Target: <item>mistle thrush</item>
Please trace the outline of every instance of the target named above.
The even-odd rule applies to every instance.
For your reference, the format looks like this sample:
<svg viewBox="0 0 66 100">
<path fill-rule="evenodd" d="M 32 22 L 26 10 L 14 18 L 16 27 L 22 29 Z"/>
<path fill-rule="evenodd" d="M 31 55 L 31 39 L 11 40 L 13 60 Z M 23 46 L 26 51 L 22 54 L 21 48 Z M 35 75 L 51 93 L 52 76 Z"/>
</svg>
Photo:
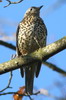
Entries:
<svg viewBox="0 0 66 100">
<path fill-rule="evenodd" d="M 41 7 L 32 7 L 27 10 L 22 21 L 20 22 L 17 30 L 16 38 L 16 42 L 17 52 L 18 56 L 24 56 L 33 52 L 38 49 L 43 47 L 46 46 L 47 30 L 45 25 L 43 21 L 40 17 L 40 9 L 44 6 L 39 6 Z M 39 63 L 30 64 L 30 65 L 23 68 L 22 66 L 21 70 L 21 74 L 23 78 L 25 72 L 25 81 L 26 93 L 32 94 L 33 92 L 33 86 L 34 76 L 38 77 L 40 70 L 41 66 L 41 62 L 37 62 Z"/>
</svg>

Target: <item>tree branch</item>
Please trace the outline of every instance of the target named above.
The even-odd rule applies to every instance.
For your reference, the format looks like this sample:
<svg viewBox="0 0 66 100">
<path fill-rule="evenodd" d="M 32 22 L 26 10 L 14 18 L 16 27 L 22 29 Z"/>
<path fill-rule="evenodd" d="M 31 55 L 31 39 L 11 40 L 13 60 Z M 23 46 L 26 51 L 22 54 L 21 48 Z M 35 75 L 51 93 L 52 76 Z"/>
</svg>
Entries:
<svg viewBox="0 0 66 100">
<path fill-rule="evenodd" d="M 66 36 L 61 39 L 45 47 L 39 49 L 32 53 L 28 55 L 23 57 L 19 57 L 17 58 L 4 63 L 0 64 L 0 74 L 6 73 L 7 72 L 17 69 L 21 67 L 26 67 L 24 66 L 35 62 L 40 60 L 43 61 L 41 60 L 45 61 L 54 55 L 65 49 L 66 49 Z"/>
<path fill-rule="evenodd" d="M 0 40 L 0 45 L 6 46 L 7 47 L 13 50 L 16 50 L 16 47 L 13 45 L 4 41 Z"/>
<path fill-rule="evenodd" d="M 9 6 L 11 4 L 17 4 L 23 1 L 24 0 L 20 0 L 16 2 L 13 2 L 9 0 L 5 0 L 8 1 L 8 5 L 4 6 L 4 8 Z"/>
</svg>

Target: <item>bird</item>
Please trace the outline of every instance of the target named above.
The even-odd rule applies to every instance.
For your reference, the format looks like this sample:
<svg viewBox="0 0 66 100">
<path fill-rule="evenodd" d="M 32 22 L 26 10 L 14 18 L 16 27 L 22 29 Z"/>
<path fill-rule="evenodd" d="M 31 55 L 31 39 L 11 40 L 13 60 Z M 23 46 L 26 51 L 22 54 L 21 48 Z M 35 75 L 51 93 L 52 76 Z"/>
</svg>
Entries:
<svg viewBox="0 0 66 100">
<path fill-rule="evenodd" d="M 38 49 L 46 46 L 47 34 L 47 29 L 45 24 L 44 23 L 44 22 L 40 16 L 40 11 L 43 6 L 43 5 L 39 7 L 37 7 L 33 6 L 29 8 L 27 8 L 29 9 L 25 12 L 24 17 L 20 23 L 19 23 L 16 34 L 16 47 L 17 55 L 20 56 L 25 56 L 33 52 Z M 33 63 L 35 64 L 30 64 L 24 67 L 20 68 L 21 76 L 24 77 L 25 75 L 25 93 L 30 94 L 30 95 L 33 94 L 34 76 L 35 77 L 37 78 L 39 74 L 41 68 L 41 64 L 42 62 L 40 61 L 38 62 Z"/>
</svg>

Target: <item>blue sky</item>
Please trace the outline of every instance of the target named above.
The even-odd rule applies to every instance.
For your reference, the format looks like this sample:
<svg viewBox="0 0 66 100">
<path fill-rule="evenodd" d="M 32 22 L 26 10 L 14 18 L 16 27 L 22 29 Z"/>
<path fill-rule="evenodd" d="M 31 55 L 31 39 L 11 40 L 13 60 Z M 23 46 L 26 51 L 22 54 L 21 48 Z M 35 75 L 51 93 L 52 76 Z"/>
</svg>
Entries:
<svg viewBox="0 0 66 100">
<path fill-rule="evenodd" d="M 14 33 L 16 32 L 17 27 L 18 23 L 22 20 L 25 12 L 29 7 L 33 6 L 37 6 L 44 5 L 44 6 L 41 10 L 41 16 L 43 19 L 46 25 L 48 31 L 47 44 L 53 43 L 55 41 L 65 36 L 66 34 L 66 1 L 64 4 L 58 5 L 57 9 L 55 9 L 52 7 L 51 6 L 58 1 L 61 1 L 59 0 L 24 0 L 22 3 L 14 5 L 15 4 L 8 6 L 10 7 L 3 8 L 3 6 L 7 5 L 8 2 L 4 1 L 1 3 L 0 4 L 0 20 L 4 20 L 5 21 L 6 19 L 6 23 L 4 24 L 2 24 L 1 22 L 0 27 L 2 27 L 2 32 L 3 32 L 10 36 Z M 43 64 L 42 67 L 39 77 L 36 79 L 35 77 L 34 87 L 38 89 L 43 88 L 48 90 L 52 95 L 60 97 L 61 95 L 61 91 L 55 86 L 55 82 L 57 81 L 61 81 L 61 82 L 63 81 L 62 76 L 58 73 L 54 71 L 53 71 L 45 66 Z M 66 55 L 66 50 L 65 50 L 61 52 L 52 57 L 47 61 L 49 61 L 55 64 L 59 67 L 65 70 L 66 70 L 65 66 L 66 66 L 65 60 L 66 58 L 65 53 Z M 22 79 L 20 75 L 19 70 L 15 70 L 14 72 L 13 70 L 13 77 L 11 85 L 13 88 L 14 89 L 9 89 L 5 92 L 10 91 L 17 91 L 19 88 L 20 87 L 24 85 L 24 78 Z M 15 51 L 9 49 L 2 46 L 0 46 L 0 63 L 10 60 L 11 55 L 16 53 L 15 52 Z M 0 81 L 1 79 L 0 85 L 0 89 L 4 88 L 7 84 L 9 77 L 9 73 L 5 74 L 4 74 L 0 76 Z M 5 97 L 8 99 L 6 100 L 11 100 L 13 99 L 12 95 L 10 95 L 8 96 L 1 96 L 0 98 L 1 100 L 5 100 Z M 34 99 L 38 99 L 37 100 L 41 98 L 47 100 L 55 100 L 52 98 L 38 96 L 38 97 Z M 11 23 L 16 23 L 16 25 L 9 25 L 7 22 L 7 21 Z M 15 45 L 15 41 L 7 41 L 9 42 Z"/>
</svg>

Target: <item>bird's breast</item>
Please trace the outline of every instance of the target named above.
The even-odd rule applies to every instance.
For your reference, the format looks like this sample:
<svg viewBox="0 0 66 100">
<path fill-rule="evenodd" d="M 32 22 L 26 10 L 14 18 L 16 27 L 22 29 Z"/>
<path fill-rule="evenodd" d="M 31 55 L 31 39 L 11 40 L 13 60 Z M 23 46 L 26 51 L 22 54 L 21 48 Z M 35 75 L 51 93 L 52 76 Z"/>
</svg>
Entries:
<svg viewBox="0 0 66 100">
<path fill-rule="evenodd" d="M 18 44 L 19 50 L 22 55 L 25 55 L 30 53 L 36 50 L 40 47 L 39 44 L 42 46 L 44 41 L 44 34 L 43 36 L 44 32 L 44 26 L 40 24 L 42 23 L 39 23 L 42 21 L 38 20 L 37 19 L 37 18 L 32 17 L 30 18 L 25 19 L 20 23 L 20 27 L 18 35 Z"/>
</svg>

